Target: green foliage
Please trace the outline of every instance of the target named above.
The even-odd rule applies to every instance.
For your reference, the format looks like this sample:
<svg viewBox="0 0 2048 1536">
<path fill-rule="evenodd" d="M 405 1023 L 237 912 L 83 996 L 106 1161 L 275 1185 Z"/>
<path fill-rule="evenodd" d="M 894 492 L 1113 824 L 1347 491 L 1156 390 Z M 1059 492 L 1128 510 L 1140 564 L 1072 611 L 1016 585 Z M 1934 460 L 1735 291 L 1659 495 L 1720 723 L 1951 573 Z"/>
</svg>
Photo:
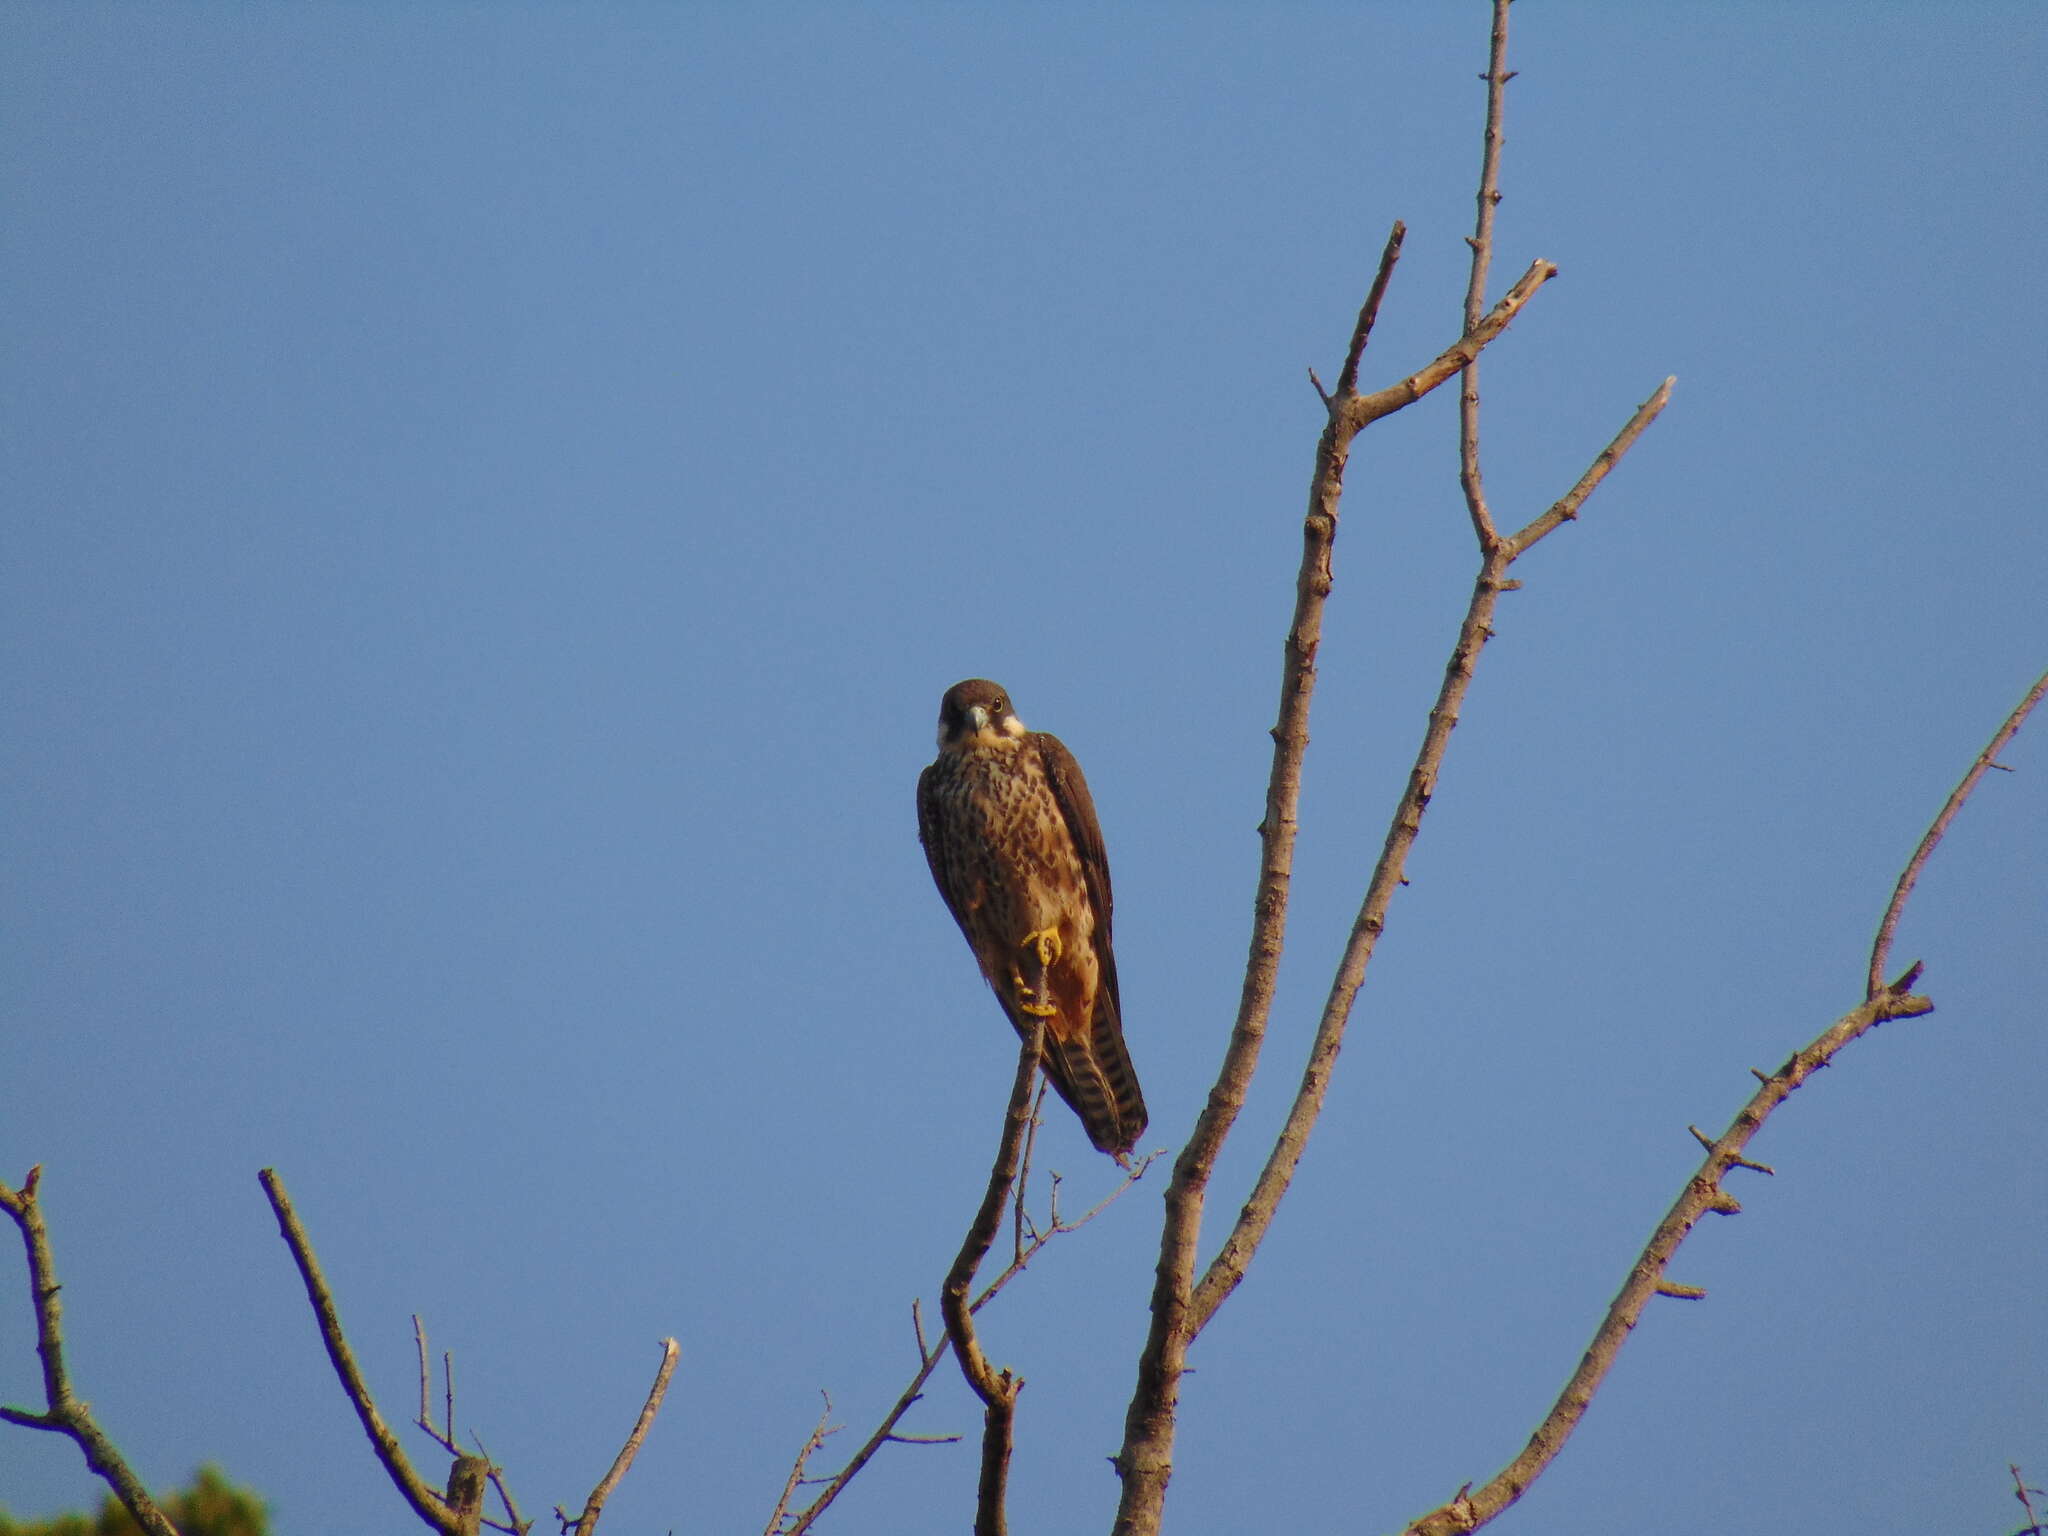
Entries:
<svg viewBox="0 0 2048 1536">
<path fill-rule="evenodd" d="M 190 1487 L 158 1496 L 159 1505 L 182 1536 L 268 1536 L 268 1513 L 264 1502 L 251 1491 L 233 1486 L 219 1469 L 209 1465 L 199 1468 Z M 95 1517 L 72 1512 L 38 1520 L 15 1520 L 0 1508 L 0 1536 L 142 1536 L 141 1529 L 111 1493 L 104 1498 Z"/>
</svg>

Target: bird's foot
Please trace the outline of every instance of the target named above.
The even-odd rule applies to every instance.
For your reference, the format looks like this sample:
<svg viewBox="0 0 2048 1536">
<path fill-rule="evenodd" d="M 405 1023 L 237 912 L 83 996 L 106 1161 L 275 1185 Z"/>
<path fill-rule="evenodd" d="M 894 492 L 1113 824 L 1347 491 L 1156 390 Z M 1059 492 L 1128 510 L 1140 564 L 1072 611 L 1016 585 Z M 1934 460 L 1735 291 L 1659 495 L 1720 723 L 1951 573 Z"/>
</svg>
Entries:
<svg viewBox="0 0 2048 1536">
<path fill-rule="evenodd" d="M 1050 966 L 1058 962 L 1063 954 L 1063 945 L 1056 927 L 1048 927 L 1026 935 L 1020 942 L 1019 948 L 1029 947 L 1034 948 L 1041 966 Z"/>
<path fill-rule="evenodd" d="M 1034 952 L 1043 980 L 1043 971 L 1058 961 L 1063 953 L 1063 945 L 1056 928 L 1049 927 L 1026 935 L 1017 946 L 1021 950 Z M 1050 1018 L 1058 1015 L 1057 1005 L 1044 999 L 1046 995 L 1026 981 L 1020 969 L 1013 965 L 1011 977 L 1020 1011 L 1037 1017 Z"/>
<path fill-rule="evenodd" d="M 1039 1017 L 1050 1018 L 1056 1016 L 1059 1010 L 1056 1004 L 1041 1000 L 1042 994 L 1028 982 L 1017 968 L 1012 968 L 1011 980 L 1017 1007 L 1023 1013 Z"/>
</svg>

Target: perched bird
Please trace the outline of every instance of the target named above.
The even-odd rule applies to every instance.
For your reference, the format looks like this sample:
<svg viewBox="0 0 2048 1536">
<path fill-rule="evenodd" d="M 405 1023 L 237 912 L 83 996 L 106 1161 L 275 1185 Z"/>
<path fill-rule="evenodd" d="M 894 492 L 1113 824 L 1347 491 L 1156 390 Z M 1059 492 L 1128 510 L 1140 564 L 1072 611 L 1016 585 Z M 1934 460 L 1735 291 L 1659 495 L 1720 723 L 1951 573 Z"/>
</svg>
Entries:
<svg viewBox="0 0 2048 1536">
<path fill-rule="evenodd" d="M 1056 737 L 1026 729 L 1001 686 L 972 678 L 950 688 L 941 700 L 937 758 L 921 773 L 917 793 L 920 836 L 935 882 L 1012 1025 L 1026 1037 L 1035 1017 L 1045 1021 L 1042 1061 L 1046 1076 L 1077 1115 L 1095 1148 L 1123 1160 L 1147 1126 L 1147 1110 L 1122 1036 L 1117 977 L 1111 943 L 1112 892 L 1104 845 L 1090 794 L 1073 754 Z"/>
</svg>

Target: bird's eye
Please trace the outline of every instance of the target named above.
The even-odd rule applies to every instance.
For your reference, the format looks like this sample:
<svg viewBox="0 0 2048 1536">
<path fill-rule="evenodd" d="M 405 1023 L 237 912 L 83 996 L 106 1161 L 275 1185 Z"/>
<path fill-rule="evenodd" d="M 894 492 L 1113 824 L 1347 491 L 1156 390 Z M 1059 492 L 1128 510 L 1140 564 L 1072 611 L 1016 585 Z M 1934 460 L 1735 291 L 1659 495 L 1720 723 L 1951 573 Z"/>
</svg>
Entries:
<svg viewBox="0 0 2048 1536">
<path fill-rule="evenodd" d="M 992 714 L 999 719 L 1008 715 L 1009 711 L 1009 705 L 1006 699 L 999 697 L 992 703 Z"/>
</svg>

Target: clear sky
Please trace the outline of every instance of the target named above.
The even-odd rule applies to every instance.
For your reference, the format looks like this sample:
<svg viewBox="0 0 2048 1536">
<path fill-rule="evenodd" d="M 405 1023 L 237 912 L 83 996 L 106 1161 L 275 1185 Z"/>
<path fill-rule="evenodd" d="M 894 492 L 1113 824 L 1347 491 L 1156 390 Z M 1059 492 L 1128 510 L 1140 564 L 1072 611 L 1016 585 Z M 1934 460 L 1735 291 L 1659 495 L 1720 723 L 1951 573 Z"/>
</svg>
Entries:
<svg viewBox="0 0 2048 1536">
<path fill-rule="evenodd" d="M 1280 655 L 1319 407 L 1390 221 L 1412 231 L 1365 372 L 1384 382 L 1454 339 L 1477 160 L 1485 6 L 17 5 L 0 12 L 6 859 L 0 1170 L 43 1163 L 79 1390 L 154 1484 L 213 1459 L 266 1493 L 290 1536 L 407 1526 L 331 1376 L 254 1175 L 274 1164 L 312 1227 L 373 1386 L 401 1418 L 413 1393 L 411 1312 L 459 1356 L 460 1404 L 534 1515 L 582 1499 L 628 1427 L 667 1333 L 683 1345 L 669 1408 L 605 1520 L 610 1532 L 757 1531 L 827 1389 L 853 1443 L 908 1377 L 910 1298 L 933 1297 L 985 1175 L 1014 1046 L 922 866 L 911 800 L 945 686 L 988 674 L 1087 766 L 1115 867 L 1125 1018 L 1160 1146 L 1178 1146 L 1212 1077 L 1238 992 Z M 1495 293 L 1536 256 L 1563 270 L 1487 358 L 1487 472 L 1504 523 L 1540 511 L 1667 373 L 1675 403 L 1591 506 L 1518 569 L 1297 1187 L 1249 1281 L 1195 1351 L 1169 1516 L 1177 1534 L 1396 1526 L 1512 1456 L 1569 1371 L 1638 1246 L 1753 1079 L 1858 1001 L 1869 935 L 1913 840 L 2048 655 L 2043 482 L 2044 19 L 2037 4 L 1518 5 Z M 1940 1012 L 1880 1029 L 1792 1101 L 1759 1141 L 1741 1216 L 1700 1229 L 1673 1272 L 1711 1297 L 1654 1305 L 1567 1456 L 1498 1529 L 1510 1533 L 2010 1531 L 2009 1461 L 2048 1478 L 2048 1029 L 2048 720 L 2020 739 L 1938 855 L 1899 938 Z M 1215 1207 L 1232 1213 L 1282 1108 L 1452 638 L 1472 565 L 1448 391 L 1371 433 L 1354 454 L 1314 726 L 1295 910 L 1273 1045 Z M 1104 1529 L 1157 1236 L 1154 1178 L 986 1314 L 990 1352 L 1025 1376 L 1013 1509 L 1019 1530 Z M 892 1447 L 838 1507 L 844 1536 L 965 1528 L 974 1455 Z M 0 1433 L 0 1502 L 36 1514 L 98 1497 L 70 1444 Z M 0 1401 L 38 1390 L 21 1268 L 0 1260 Z M 1042 1144 L 1075 1207 L 1114 1181 L 1061 1111 Z M 905 1428 L 972 1431 L 973 1404 L 949 1367 Z"/>
</svg>

